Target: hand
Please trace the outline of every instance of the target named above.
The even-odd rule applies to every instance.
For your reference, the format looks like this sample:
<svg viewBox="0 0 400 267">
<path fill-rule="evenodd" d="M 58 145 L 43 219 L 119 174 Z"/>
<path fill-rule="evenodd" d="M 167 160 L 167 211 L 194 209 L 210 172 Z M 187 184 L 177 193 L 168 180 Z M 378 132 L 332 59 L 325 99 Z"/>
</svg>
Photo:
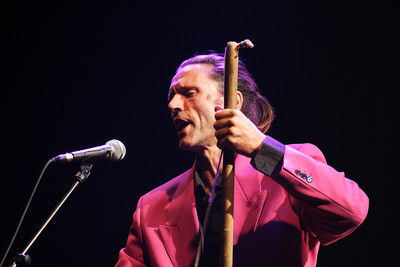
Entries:
<svg viewBox="0 0 400 267">
<path fill-rule="evenodd" d="M 217 146 L 220 148 L 225 148 L 248 157 L 254 157 L 259 150 L 266 136 L 239 110 L 229 109 L 224 109 L 218 104 L 215 108 L 215 116 L 216 122 L 214 123 L 215 135 L 218 140 Z"/>
</svg>

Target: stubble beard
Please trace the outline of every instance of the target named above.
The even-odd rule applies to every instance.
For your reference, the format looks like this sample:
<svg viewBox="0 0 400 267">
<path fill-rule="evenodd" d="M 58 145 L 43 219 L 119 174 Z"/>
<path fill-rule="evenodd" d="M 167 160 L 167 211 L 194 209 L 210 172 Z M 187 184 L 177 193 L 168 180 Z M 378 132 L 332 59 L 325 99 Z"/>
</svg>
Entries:
<svg viewBox="0 0 400 267">
<path fill-rule="evenodd" d="M 202 135 L 195 132 L 193 133 L 189 133 L 189 135 L 183 136 L 179 141 L 179 147 L 181 150 L 195 152 L 193 153 L 200 154 L 206 149 L 211 146 L 216 145 L 217 141 L 217 140 L 212 129 L 210 129 L 208 133 L 203 136 Z M 201 132 L 205 133 L 200 129 L 192 129 L 195 131 Z"/>
</svg>

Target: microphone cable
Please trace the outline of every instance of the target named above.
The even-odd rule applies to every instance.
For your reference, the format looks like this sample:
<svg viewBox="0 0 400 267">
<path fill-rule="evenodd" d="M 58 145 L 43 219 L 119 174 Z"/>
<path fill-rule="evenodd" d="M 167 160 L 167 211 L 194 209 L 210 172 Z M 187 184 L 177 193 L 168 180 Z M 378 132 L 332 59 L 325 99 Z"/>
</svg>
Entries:
<svg viewBox="0 0 400 267">
<path fill-rule="evenodd" d="M 0 267 L 2 267 L 5 260 L 15 240 L 21 226 L 24 220 L 26 214 L 29 208 L 36 191 L 44 173 L 49 165 L 54 161 L 54 159 L 50 159 L 50 160 L 46 162 L 35 185 L 28 201 L 23 212 L 16 229 L 9 245 L 4 255 L 0 264 Z"/>
</svg>

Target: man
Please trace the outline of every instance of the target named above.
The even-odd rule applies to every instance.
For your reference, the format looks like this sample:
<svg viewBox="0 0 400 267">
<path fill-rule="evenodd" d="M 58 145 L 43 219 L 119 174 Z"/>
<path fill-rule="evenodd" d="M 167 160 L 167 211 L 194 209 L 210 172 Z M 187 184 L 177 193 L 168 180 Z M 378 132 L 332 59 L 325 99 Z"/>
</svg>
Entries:
<svg viewBox="0 0 400 267">
<path fill-rule="evenodd" d="M 197 247 L 201 240 L 201 251 L 200 266 L 218 266 L 219 259 L 221 224 L 221 179 L 216 179 L 215 196 L 206 234 L 202 230 L 207 202 L 217 169 L 221 148 L 228 149 L 237 153 L 235 164 L 234 210 L 234 266 L 316 266 L 319 244 L 327 245 L 351 233 L 362 223 L 367 214 L 369 200 L 357 184 L 327 165 L 323 155 L 318 148 L 310 144 L 283 145 L 266 134 L 273 118 L 273 111 L 267 100 L 261 96 L 255 83 L 241 61 L 239 65 L 239 75 L 237 99 L 237 110 L 223 109 L 223 86 L 224 58 L 220 54 L 197 55 L 181 64 L 171 82 L 168 105 L 179 140 L 179 147 L 184 150 L 193 151 L 196 155 L 195 163 L 191 169 L 141 197 L 134 215 L 126 247 L 120 251 L 117 266 L 192 266 L 195 260 Z"/>
</svg>

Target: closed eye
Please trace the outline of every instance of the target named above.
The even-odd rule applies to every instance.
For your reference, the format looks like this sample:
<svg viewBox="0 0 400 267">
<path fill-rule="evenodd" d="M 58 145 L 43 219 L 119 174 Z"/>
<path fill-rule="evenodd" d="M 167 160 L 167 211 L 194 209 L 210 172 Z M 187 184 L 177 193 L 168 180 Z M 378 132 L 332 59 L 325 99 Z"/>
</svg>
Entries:
<svg viewBox="0 0 400 267">
<path fill-rule="evenodd" d="M 189 90 L 184 93 L 185 97 L 189 98 L 195 96 L 195 95 L 197 92 L 197 90 L 193 89 L 191 89 Z"/>
<path fill-rule="evenodd" d="M 174 90 L 170 90 L 169 94 L 168 95 L 168 102 L 170 102 L 176 94 L 184 96 L 186 98 L 191 98 L 195 96 L 197 94 L 198 90 L 195 88 L 189 88 L 181 87 L 183 88 L 178 88 Z"/>
</svg>

